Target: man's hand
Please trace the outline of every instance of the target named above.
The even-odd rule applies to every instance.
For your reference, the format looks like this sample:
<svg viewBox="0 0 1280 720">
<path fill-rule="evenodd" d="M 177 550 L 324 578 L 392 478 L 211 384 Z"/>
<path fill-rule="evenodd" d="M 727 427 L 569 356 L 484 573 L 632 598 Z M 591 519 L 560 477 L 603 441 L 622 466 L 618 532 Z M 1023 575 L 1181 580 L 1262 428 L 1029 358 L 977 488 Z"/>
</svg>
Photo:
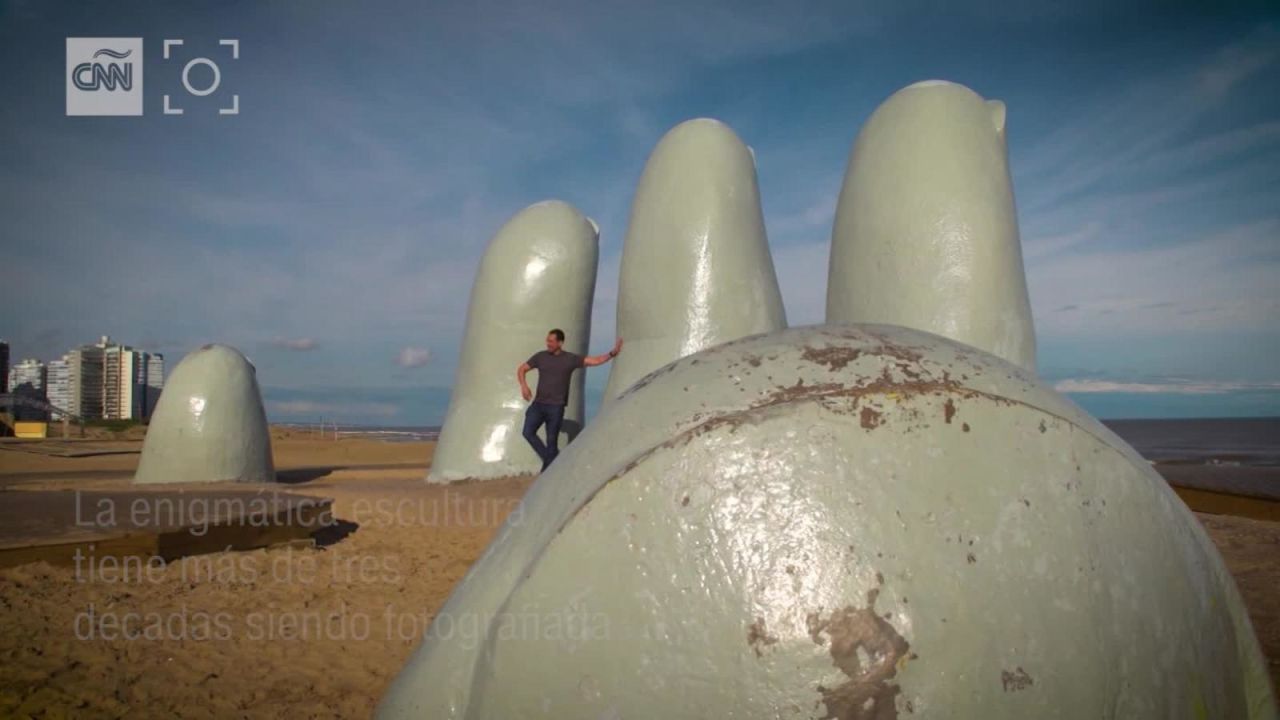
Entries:
<svg viewBox="0 0 1280 720">
<path fill-rule="evenodd" d="M 523 399 L 527 402 L 532 401 L 532 393 L 530 389 L 527 384 L 521 384 L 521 392 Z"/>
<path fill-rule="evenodd" d="M 623 342 L 621 337 L 618 337 L 613 348 L 610 352 L 596 356 L 588 356 L 583 359 L 583 365 L 586 367 L 592 367 L 602 365 L 608 362 L 620 353 Z"/>
</svg>

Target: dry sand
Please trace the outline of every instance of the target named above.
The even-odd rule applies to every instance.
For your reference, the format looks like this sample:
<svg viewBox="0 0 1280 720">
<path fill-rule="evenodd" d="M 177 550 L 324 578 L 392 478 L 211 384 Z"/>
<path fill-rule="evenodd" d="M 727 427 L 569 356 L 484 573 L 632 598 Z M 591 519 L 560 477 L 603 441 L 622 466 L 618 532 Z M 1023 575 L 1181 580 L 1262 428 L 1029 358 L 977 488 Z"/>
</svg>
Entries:
<svg viewBox="0 0 1280 720">
<path fill-rule="evenodd" d="M 340 525 L 321 548 L 280 548 L 192 557 L 164 566 L 120 568 L 103 560 L 74 569 L 32 563 L 0 572 L 0 717 L 368 718 L 381 693 L 412 650 L 425 627 L 532 481 L 526 478 L 436 487 L 422 482 L 432 444 L 352 439 L 321 441 L 279 429 L 274 444 L 277 466 L 285 475 L 293 471 L 296 491 L 333 498 Z M 1239 583 L 1276 677 L 1280 674 L 1280 524 L 1217 516 L 1200 516 Z M 69 458 L 0 449 L 0 485 L 13 492 L 45 487 L 126 487 L 136 453 Z M 460 620 L 453 631 L 469 632 L 471 626 Z"/>
<path fill-rule="evenodd" d="M 95 438 L 63 440 L 23 441 L 5 437 L 0 440 L 0 488 L 21 485 L 29 489 L 39 484 L 51 487 L 66 487 L 59 482 L 75 479 L 77 488 L 88 482 L 99 484 L 104 480 L 129 479 L 136 468 L 143 441 L 133 439 L 120 441 Z M 311 432 L 289 428 L 272 427 L 272 448 L 276 469 L 286 474 L 283 480 L 313 479 L 320 470 L 343 467 L 422 468 L 429 463 L 434 442 L 391 442 L 360 437 L 344 437 L 339 440 L 316 439 Z"/>
</svg>

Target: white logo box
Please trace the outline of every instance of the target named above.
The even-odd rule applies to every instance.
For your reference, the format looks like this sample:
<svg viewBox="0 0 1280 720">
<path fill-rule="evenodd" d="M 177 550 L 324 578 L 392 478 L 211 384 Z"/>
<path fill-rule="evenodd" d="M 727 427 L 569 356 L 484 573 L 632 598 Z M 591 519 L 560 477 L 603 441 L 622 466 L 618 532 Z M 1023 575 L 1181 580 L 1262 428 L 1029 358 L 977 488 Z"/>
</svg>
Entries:
<svg viewBox="0 0 1280 720">
<path fill-rule="evenodd" d="M 66 38 L 66 115 L 71 116 L 139 116 L 143 114 L 143 38 Z"/>
</svg>

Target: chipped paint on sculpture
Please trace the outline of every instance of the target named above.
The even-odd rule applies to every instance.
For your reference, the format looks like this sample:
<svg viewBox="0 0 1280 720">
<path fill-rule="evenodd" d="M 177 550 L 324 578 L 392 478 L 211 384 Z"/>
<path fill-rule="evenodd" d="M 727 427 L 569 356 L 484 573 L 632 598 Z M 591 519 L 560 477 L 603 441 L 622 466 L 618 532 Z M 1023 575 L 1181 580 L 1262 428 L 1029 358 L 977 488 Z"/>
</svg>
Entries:
<svg viewBox="0 0 1280 720">
<path fill-rule="evenodd" d="M 206 345 L 184 357 L 170 375 L 150 421 L 134 481 L 138 483 L 210 482 L 219 481 L 269 482 L 275 479 L 269 431 L 254 368 L 244 356 L 231 346 L 214 344 Z"/>
<path fill-rule="evenodd" d="M 565 331 L 565 350 L 585 355 L 589 342 L 590 320 L 598 257 L 598 229 L 594 222 L 563 201 L 544 201 L 524 209 L 507 222 L 492 239 L 481 262 L 471 294 L 459 364 L 445 421 L 434 453 L 428 479 L 437 482 L 537 473 L 542 463 L 521 435 L 526 404 L 515 378 L 515 368 L 544 346 L 547 332 L 555 326 Z M 583 422 L 583 371 L 573 374 L 560 446 L 578 434 Z"/>
<path fill-rule="evenodd" d="M 626 350 L 613 362 L 604 397 L 607 405 L 638 379 L 671 361 L 725 341 L 786 327 L 786 319 L 764 228 L 753 153 L 726 124 L 705 117 L 680 123 L 663 137 L 649 157 L 636 192 L 623 249 L 617 308 L 617 333 L 626 341 Z"/>
<path fill-rule="evenodd" d="M 829 267 L 827 323 L 885 323 L 917 328 L 967 343 L 1029 369 L 1035 369 L 1035 340 L 1025 279 L 1005 137 L 1006 108 L 1002 102 L 985 100 L 964 85 L 928 80 L 900 90 L 878 107 L 858 134 L 850 157 L 836 212 Z"/>
</svg>

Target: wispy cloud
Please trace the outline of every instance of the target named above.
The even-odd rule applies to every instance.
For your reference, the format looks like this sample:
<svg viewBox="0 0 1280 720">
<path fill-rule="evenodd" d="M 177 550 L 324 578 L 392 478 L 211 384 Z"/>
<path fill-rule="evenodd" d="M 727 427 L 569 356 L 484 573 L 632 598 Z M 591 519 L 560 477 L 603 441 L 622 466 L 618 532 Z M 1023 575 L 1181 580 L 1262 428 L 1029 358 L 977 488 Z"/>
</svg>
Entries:
<svg viewBox="0 0 1280 720">
<path fill-rule="evenodd" d="M 1101 230 L 1101 224 L 1097 222 L 1090 222 L 1074 231 L 1048 237 L 1034 237 L 1024 238 L 1023 245 L 1023 257 L 1026 262 L 1034 262 L 1087 244 L 1097 238 Z"/>
<path fill-rule="evenodd" d="M 1084 105 L 1065 115 L 1059 127 L 1032 145 L 1026 157 L 1015 160 L 1023 183 L 1019 188 L 1022 211 L 1031 215 L 1032 238 L 1043 233 L 1039 221 L 1064 216 L 1098 222 L 1097 213 L 1082 213 L 1078 204 L 1092 192 L 1114 194 L 1128 186 L 1165 182 L 1174 170 L 1201 172 L 1230 154 L 1276 140 L 1269 121 L 1250 128 L 1234 128 L 1212 137 L 1197 136 L 1197 126 L 1220 111 L 1221 105 L 1247 81 L 1275 64 L 1280 52 L 1275 29 L 1264 25 L 1245 38 L 1222 49 L 1189 70 L 1182 64 L 1171 64 L 1169 70 L 1117 85 L 1099 84 L 1102 89 Z"/>
<path fill-rule="evenodd" d="M 1209 63 L 1200 69 L 1196 76 L 1201 91 L 1207 96 L 1215 100 L 1220 99 L 1246 78 L 1265 69 L 1280 57 L 1280 32 L 1274 27 L 1269 25 L 1258 29 L 1255 33 L 1237 43 L 1225 48 Z"/>
<path fill-rule="evenodd" d="M 1179 244 L 1155 244 L 1134 248 L 1114 241 L 1045 262 L 1028 264 L 1029 284 L 1039 332 L 1055 335 L 1146 335 L 1156 332 L 1183 332 L 1194 329 L 1259 331 L 1273 328 L 1280 309 L 1280 218 L 1235 227 Z M 1114 318 L 1104 323 L 1096 319 L 1101 313 Z"/>
<path fill-rule="evenodd" d="M 304 337 L 298 338 L 289 338 L 277 337 L 270 342 L 271 346 L 276 348 L 299 352 L 305 352 L 313 350 L 318 347 L 318 342 L 313 338 Z"/>
<path fill-rule="evenodd" d="M 1245 114 L 1246 122 L 1236 122 L 1223 108 L 1249 105 L 1252 84 L 1280 60 L 1274 27 L 1265 24 L 1231 44 L 1169 64 L 1167 69 L 1112 83 L 1103 79 L 1091 101 L 1061 115 L 1058 129 L 1030 142 L 1023 154 L 1014 156 L 1025 261 L 1038 335 L 1043 339 L 1173 336 L 1208 332 L 1273 333 L 1280 308 L 1280 216 L 1275 212 L 1280 176 L 1280 120 Z"/>
</svg>

